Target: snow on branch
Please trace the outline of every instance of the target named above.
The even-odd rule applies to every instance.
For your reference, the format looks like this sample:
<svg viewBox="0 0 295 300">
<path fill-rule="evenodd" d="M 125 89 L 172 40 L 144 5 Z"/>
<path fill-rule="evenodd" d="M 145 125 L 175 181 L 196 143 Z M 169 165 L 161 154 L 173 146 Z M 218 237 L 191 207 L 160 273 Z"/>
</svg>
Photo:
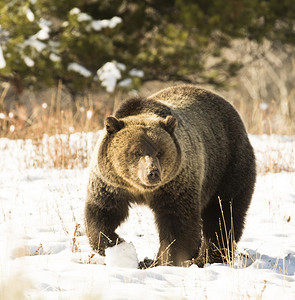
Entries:
<svg viewBox="0 0 295 300">
<path fill-rule="evenodd" d="M 6 63 L 3 53 L 1 45 L 0 46 L 0 69 L 2 69 L 6 67 Z"/>
<path fill-rule="evenodd" d="M 76 15 L 77 17 L 78 22 L 90 22 L 90 25 L 94 31 L 99 31 L 105 28 L 111 28 L 111 29 L 115 27 L 122 22 L 122 19 L 120 17 L 116 16 L 112 17 L 111 19 L 95 20 L 89 15 L 86 13 L 80 12 L 82 11 L 78 8 L 74 8 L 70 11 L 70 15 Z"/>
<path fill-rule="evenodd" d="M 121 71 L 125 71 L 126 67 L 124 64 L 115 61 L 111 62 L 108 62 L 101 67 L 101 68 L 97 70 L 97 74 L 99 79 L 102 83 L 100 84 L 106 88 L 107 92 L 112 93 L 115 89 L 117 82 L 117 80 L 121 78 Z"/>
<path fill-rule="evenodd" d="M 91 72 L 89 70 L 82 66 L 77 63 L 74 62 L 69 64 L 67 69 L 69 70 L 67 71 L 73 71 L 78 73 L 84 77 L 89 77 L 91 76 Z"/>
</svg>

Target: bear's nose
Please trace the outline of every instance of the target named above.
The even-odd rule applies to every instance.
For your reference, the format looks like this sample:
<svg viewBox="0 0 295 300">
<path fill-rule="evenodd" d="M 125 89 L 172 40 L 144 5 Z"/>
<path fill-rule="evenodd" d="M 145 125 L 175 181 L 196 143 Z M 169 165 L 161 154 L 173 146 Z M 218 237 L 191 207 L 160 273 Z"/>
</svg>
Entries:
<svg viewBox="0 0 295 300">
<path fill-rule="evenodd" d="M 159 182 L 160 180 L 160 173 L 158 169 L 154 169 L 150 171 L 147 176 L 148 180 L 150 184 L 155 184 Z"/>
</svg>

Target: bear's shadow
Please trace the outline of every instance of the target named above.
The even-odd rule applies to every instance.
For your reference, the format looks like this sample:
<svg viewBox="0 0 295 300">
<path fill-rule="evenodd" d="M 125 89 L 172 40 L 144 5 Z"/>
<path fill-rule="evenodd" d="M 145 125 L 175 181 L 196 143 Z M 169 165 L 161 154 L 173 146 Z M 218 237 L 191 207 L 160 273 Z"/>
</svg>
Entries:
<svg viewBox="0 0 295 300">
<path fill-rule="evenodd" d="M 258 269 L 266 269 L 274 271 L 276 273 L 288 276 L 292 276 L 295 275 L 295 252 L 291 252 L 283 258 L 269 256 L 258 252 L 254 250 L 247 250 L 247 254 L 239 254 L 237 259 L 237 263 L 235 265 L 237 268 L 242 267 L 246 267 L 246 268 L 250 267 Z"/>
</svg>

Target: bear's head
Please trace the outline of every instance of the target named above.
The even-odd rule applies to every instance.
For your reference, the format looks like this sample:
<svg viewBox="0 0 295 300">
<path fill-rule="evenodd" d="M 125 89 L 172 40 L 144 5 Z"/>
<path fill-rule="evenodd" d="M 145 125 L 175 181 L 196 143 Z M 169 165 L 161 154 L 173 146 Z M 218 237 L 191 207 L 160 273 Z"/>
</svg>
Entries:
<svg viewBox="0 0 295 300">
<path fill-rule="evenodd" d="M 121 119 L 111 116 L 105 119 L 105 124 L 106 134 L 100 146 L 98 162 L 100 171 L 106 182 L 114 186 L 141 191 L 154 190 L 172 180 L 178 173 L 181 162 L 181 151 L 174 133 L 177 123 L 177 119 L 171 115 L 164 118 L 147 117 L 131 116 Z"/>
</svg>

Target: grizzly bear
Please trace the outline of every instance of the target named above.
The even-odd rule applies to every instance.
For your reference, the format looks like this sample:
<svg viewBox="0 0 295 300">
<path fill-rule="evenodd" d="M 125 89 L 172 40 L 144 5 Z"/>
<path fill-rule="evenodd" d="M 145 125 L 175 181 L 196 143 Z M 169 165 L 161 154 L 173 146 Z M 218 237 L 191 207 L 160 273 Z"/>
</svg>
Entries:
<svg viewBox="0 0 295 300">
<path fill-rule="evenodd" d="M 147 98 L 132 98 L 122 103 L 113 116 L 106 117 L 104 131 L 95 148 L 91 165 L 85 212 L 86 229 L 90 245 L 103 256 L 105 249 L 123 241 L 114 231 L 127 218 L 130 203 L 148 204 L 154 214 L 159 236 L 160 246 L 155 265 L 167 264 L 181 266 L 194 263 L 202 267 L 205 263 L 224 262 L 232 257 L 235 246 L 242 234 L 246 215 L 251 199 L 256 178 L 255 157 L 244 126 L 240 116 L 230 103 L 212 92 L 188 84 L 165 89 Z"/>
</svg>

